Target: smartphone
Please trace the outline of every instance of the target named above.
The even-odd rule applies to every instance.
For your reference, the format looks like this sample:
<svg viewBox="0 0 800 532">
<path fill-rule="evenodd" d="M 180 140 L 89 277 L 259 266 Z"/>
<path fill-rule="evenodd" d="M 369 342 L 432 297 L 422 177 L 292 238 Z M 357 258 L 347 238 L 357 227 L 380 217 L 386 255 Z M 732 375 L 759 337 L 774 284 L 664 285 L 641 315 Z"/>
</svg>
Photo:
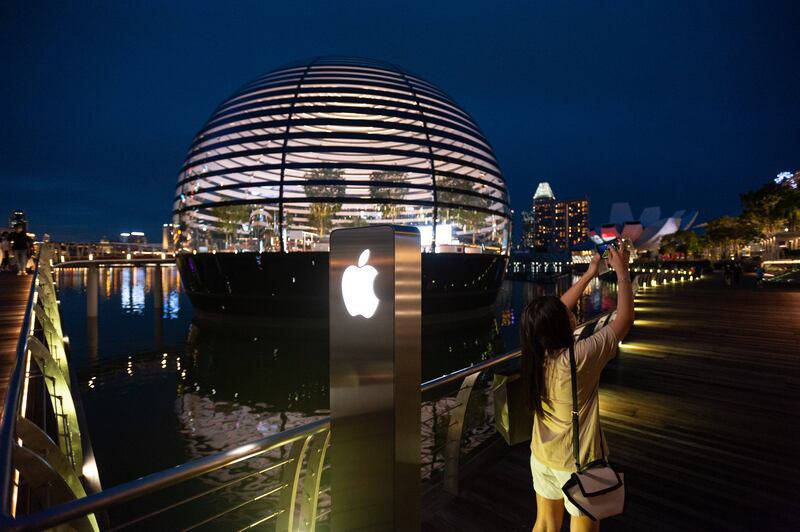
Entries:
<svg viewBox="0 0 800 532">
<path fill-rule="evenodd" d="M 601 242 L 595 244 L 596 249 L 603 259 L 608 259 L 610 255 L 609 251 L 609 247 L 613 246 L 615 249 L 619 249 L 619 242 L 617 238 L 612 239 Z"/>
</svg>

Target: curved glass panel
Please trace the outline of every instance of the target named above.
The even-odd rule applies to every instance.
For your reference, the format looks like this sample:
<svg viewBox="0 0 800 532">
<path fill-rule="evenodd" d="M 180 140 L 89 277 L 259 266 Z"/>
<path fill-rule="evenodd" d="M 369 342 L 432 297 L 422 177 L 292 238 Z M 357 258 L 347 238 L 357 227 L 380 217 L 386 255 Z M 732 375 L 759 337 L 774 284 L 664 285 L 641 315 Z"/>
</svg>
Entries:
<svg viewBox="0 0 800 532">
<path fill-rule="evenodd" d="M 504 254 L 508 249 L 510 211 L 507 190 L 491 147 L 469 115 L 436 87 L 385 63 L 349 58 L 321 58 L 307 63 L 293 65 L 256 78 L 219 106 L 195 139 L 180 174 L 173 206 L 178 248 L 203 252 L 265 252 L 326 251 L 330 233 L 334 228 L 386 223 L 418 226 L 425 251 Z"/>
</svg>

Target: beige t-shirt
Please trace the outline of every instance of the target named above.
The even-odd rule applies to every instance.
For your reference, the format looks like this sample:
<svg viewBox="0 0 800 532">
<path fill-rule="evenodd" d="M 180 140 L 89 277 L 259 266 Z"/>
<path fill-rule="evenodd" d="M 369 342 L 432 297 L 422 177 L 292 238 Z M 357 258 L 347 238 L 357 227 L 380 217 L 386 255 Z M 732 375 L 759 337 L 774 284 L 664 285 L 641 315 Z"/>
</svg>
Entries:
<svg viewBox="0 0 800 532">
<path fill-rule="evenodd" d="M 576 471 L 572 445 L 572 426 L 571 422 L 572 400 L 569 351 L 565 349 L 546 358 L 545 365 L 546 396 L 542 398 L 543 415 L 534 414 L 531 450 L 538 461 L 556 470 Z M 613 357 L 618 343 L 614 331 L 607 326 L 587 338 L 576 342 L 574 347 L 577 371 L 580 430 L 580 458 L 582 466 L 608 455 L 608 449 L 601 431 L 598 414 L 598 390 L 600 373 L 608 361 Z"/>
</svg>

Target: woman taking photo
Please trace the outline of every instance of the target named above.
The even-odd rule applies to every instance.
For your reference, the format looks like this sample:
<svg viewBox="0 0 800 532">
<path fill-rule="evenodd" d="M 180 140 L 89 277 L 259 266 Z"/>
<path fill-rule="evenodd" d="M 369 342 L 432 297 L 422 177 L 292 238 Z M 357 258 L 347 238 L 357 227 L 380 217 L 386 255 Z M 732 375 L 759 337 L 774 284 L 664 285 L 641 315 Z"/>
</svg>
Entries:
<svg viewBox="0 0 800 532">
<path fill-rule="evenodd" d="M 628 334 L 634 318 L 633 297 L 628 262 L 630 253 L 625 249 L 619 250 L 609 247 L 608 265 L 616 271 L 618 287 L 616 319 L 588 338 L 576 341 L 572 337 L 577 324 L 572 310 L 586 287 L 598 273 L 601 257 L 595 255 L 586 272 L 560 299 L 553 296 L 537 297 L 524 310 L 521 323 L 522 379 L 528 394 L 529 409 L 534 413 L 532 441 L 531 467 L 537 506 L 537 515 L 533 532 L 560 531 L 565 507 L 571 518 L 571 531 L 599 531 L 599 523 L 586 516 L 563 495 L 562 487 L 576 470 L 572 441 L 572 393 L 569 354 L 569 347 L 573 346 L 577 373 L 580 463 L 587 464 L 607 457 L 608 451 L 599 421 L 598 392 L 600 372 L 614 355 L 618 344 Z"/>
</svg>

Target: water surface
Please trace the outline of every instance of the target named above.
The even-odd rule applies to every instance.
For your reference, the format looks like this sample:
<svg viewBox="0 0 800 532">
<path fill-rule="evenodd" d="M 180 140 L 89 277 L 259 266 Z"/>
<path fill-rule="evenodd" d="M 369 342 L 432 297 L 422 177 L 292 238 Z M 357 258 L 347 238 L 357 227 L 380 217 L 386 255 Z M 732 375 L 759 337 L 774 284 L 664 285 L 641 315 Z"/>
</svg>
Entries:
<svg viewBox="0 0 800 532">
<path fill-rule="evenodd" d="M 181 287 L 176 267 L 162 267 L 160 305 L 157 304 L 155 267 L 101 268 L 100 272 L 99 319 L 87 320 L 85 307 L 86 269 L 59 269 L 57 279 L 65 332 L 70 336 L 71 354 L 81 388 L 81 394 L 103 485 L 107 487 L 285 429 L 328 414 L 328 382 L 327 323 L 298 328 L 274 328 L 257 320 L 238 320 L 226 323 L 193 322 L 191 305 Z M 544 285 L 522 282 L 505 282 L 493 312 L 463 320 L 426 324 L 423 331 L 423 381 L 519 347 L 517 323 L 523 305 L 538 294 L 560 294 L 573 280 L 564 278 L 560 283 Z M 614 307 L 613 288 L 596 281 L 585 291 L 577 310 L 580 320 Z"/>
</svg>

